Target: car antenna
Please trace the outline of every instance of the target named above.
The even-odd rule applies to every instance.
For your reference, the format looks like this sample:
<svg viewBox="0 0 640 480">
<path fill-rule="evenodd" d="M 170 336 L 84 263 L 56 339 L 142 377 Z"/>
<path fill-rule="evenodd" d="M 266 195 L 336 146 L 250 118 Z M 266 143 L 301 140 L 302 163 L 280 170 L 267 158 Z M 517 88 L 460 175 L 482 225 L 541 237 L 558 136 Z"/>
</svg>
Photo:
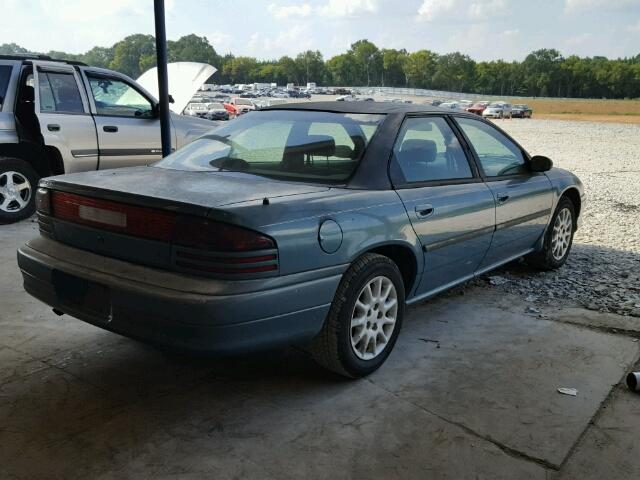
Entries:
<svg viewBox="0 0 640 480">
<path fill-rule="evenodd" d="M 270 202 L 268 197 L 264 197 L 262 203 L 264 205 L 269 205 L 270 203 Z"/>
</svg>

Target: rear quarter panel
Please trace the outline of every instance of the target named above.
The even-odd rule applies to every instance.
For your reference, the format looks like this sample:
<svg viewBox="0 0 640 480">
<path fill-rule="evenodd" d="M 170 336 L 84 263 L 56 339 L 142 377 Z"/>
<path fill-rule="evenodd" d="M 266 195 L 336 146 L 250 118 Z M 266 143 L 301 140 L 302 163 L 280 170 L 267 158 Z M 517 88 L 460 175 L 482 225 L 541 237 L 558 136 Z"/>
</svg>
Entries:
<svg viewBox="0 0 640 480">
<path fill-rule="evenodd" d="M 349 263 L 366 251 L 385 245 L 400 245 L 410 248 L 416 259 L 418 277 L 422 271 L 422 259 L 421 246 L 411 226 L 404 206 L 394 190 L 371 191 L 340 189 L 333 188 L 326 191 L 271 199 L 268 206 L 256 201 L 224 206 L 227 214 L 246 226 L 268 234 L 277 241 L 280 260 L 280 274 L 284 275 L 343 264 L 347 269 Z M 319 240 L 319 227 L 325 220 L 333 220 L 340 226 L 343 236 L 341 245 L 335 253 L 327 253 L 321 248 Z"/>
</svg>

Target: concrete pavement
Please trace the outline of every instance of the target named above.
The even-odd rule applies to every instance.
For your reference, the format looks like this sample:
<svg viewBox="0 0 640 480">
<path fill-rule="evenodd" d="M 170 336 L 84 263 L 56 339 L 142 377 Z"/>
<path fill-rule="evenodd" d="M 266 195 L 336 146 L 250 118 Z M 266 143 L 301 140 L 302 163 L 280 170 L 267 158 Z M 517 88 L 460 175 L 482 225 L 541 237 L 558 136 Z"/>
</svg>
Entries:
<svg viewBox="0 0 640 480">
<path fill-rule="evenodd" d="M 14 249 L 36 232 L 36 224 L 28 221 L 0 227 L 0 478 L 320 478 L 507 478 L 640 478 L 638 433 L 640 425 L 640 397 L 617 385 L 639 358 L 638 326 L 627 318 L 584 311 L 569 304 L 555 308 L 546 319 L 526 313 L 529 305 L 520 297 L 477 286 L 459 289 L 409 310 L 396 348 L 383 368 L 366 379 L 350 382 L 319 370 L 306 353 L 293 349 L 256 356 L 225 359 L 197 359 L 163 355 L 152 348 L 83 323 L 68 316 L 59 317 L 23 292 Z M 577 397 L 558 395 L 556 387 L 577 387 Z"/>
</svg>

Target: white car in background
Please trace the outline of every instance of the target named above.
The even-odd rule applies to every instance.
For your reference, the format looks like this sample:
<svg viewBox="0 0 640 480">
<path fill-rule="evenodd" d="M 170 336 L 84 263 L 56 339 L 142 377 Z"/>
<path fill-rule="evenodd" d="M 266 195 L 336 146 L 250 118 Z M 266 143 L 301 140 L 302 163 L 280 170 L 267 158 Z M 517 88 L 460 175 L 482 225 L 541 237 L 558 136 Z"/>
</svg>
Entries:
<svg viewBox="0 0 640 480">
<path fill-rule="evenodd" d="M 511 118 L 512 114 L 512 105 L 508 103 L 504 102 L 491 102 L 485 109 L 482 113 L 483 118 Z"/>
<path fill-rule="evenodd" d="M 206 103 L 193 102 L 188 104 L 184 111 L 184 115 L 192 116 L 202 118 L 207 118 L 208 114 L 208 109 Z"/>
</svg>

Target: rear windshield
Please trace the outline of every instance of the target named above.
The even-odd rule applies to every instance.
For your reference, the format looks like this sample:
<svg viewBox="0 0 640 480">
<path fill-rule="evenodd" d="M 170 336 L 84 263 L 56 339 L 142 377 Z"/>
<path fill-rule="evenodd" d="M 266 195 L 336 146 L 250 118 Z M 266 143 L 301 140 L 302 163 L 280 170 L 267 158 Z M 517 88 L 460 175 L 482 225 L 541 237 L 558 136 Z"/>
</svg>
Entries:
<svg viewBox="0 0 640 480">
<path fill-rule="evenodd" d="M 12 67 L 7 65 L 0 65 L 0 108 L 4 102 L 12 69 Z"/>
<path fill-rule="evenodd" d="M 303 181 L 330 183 L 341 183 L 349 178 L 357 166 L 369 141 L 385 115 L 353 114 L 291 110 L 251 112 L 215 130 L 168 156 L 154 165 L 163 168 L 196 171 L 239 171 L 269 177 Z"/>
</svg>

